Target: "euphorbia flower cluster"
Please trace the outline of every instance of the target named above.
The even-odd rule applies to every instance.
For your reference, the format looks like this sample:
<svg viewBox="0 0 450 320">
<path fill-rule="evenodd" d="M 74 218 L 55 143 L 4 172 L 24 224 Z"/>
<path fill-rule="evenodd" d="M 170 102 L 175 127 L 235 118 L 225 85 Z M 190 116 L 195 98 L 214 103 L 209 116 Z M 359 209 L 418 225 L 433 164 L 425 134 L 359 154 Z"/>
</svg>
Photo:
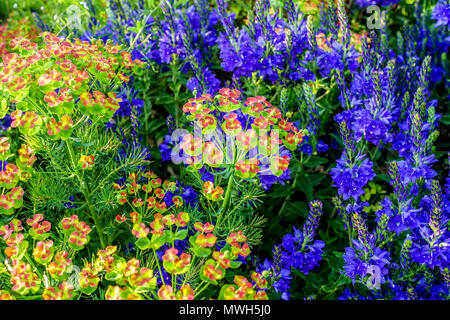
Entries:
<svg viewBox="0 0 450 320">
<path fill-rule="evenodd" d="M 225 246 L 219 251 L 213 251 L 212 258 L 208 259 L 205 263 L 200 274 L 201 278 L 205 281 L 216 284 L 218 280 L 225 278 L 226 269 L 239 267 L 242 262 L 236 260 L 240 257 L 248 257 L 250 250 L 247 242 L 245 244 L 246 238 L 240 230 L 236 233 L 232 233 L 227 237 Z M 190 241 L 193 245 L 193 249 L 196 254 L 202 256 L 208 256 L 212 250 L 207 247 L 214 247 L 216 237 L 211 233 L 214 228 L 208 225 L 202 225 L 200 229 L 206 232 L 206 236 L 198 230 L 197 234 L 190 238 Z M 206 239 L 202 242 L 198 243 L 199 238 Z M 197 243 L 198 247 L 195 246 Z"/>
<path fill-rule="evenodd" d="M 88 243 L 90 239 L 88 235 L 91 231 L 91 228 L 84 221 L 80 221 L 77 215 L 73 215 L 70 217 L 64 218 L 60 223 L 60 227 L 63 229 L 63 233 L 68 236 L 68 242 L 70 247 L 74 250 L 80 250 Z"/>
<path fill-rule="evenodd" d="M 246 180 L 258 177 L 265 177 L 264 182 L 268 180 L 266 176 L 272 176 L 271 183 L 281 178 L 288 178 L 288 169 L 290 158 L 289 150 L 295 151 L 302 142 L 307 132 L 299 129 L 291 122 L 287 118 L 283 118 L 281 110 L 275 107 L 262 96 L 250 97 L 243 103 L 240 99 L 241 93 L 238 89 L 222 88 L 216 96 L 205 94 L 197 98 L 192 98 L 182 107 L 188 121 L 193 121 L 194 133 L 186 133 L 180 143 L 176 145 L 172 153 L 181 149 L 185 155 L 183 160 L 192 170 L 231 167 L 236 176 Z"/>
<path fill-rule="evenodd" d="M 214 187 L 214 184 L 210 181 L 206 181 L 203 185 L 203 192 L 207 200 L 216 201 L 220 199 L 224 192 L 223 188 L 219 187 L 221 186 Z"/>
<path fill-rule="evenodd" d="M 68 139 L 72 132 L 74 125 L 74 115 L 78 110 L 93 120 L 106 122 L 119 108 L 120 100 L 115 93 L 108 91 L 124 82 L 129 82 L 128 72 L 143 68 L 144 63 L 138 60 L 133 60 L 128 52 L 121 52 L 119 46 L 105 43 L 98 41 L 91 43 L 77 39 L 70 41 L 44 31 L 33 43 L 22 37 L 12 39 L 10 45 L 12 52 L 5 54 L 0 65 L 0 76 L 1 88 L 6 97 L 7 102 L 16 103 L 16 109 L 11 116 L 13 118 L 12 127 L 19 127 L 22 133 L 31 135 L 43 131 L 52 139 Z"/>
<path fill-rule="evenodd" d="M 226 300 L 267 300 L 268 298 L 266 291 L 262 291 L 267 288 L 267 280 L 263 279 L 259 273 L 253 272 L 251 278 L 255 283 L 254 285 L 245 278 L 246 277 L 236 275 L 234 278 L 234 285 L 226 285 L 222 287 L 221 293 L 221 297 Z"/>
<path fill-rule="evenodd" d="M 46 269 L 55 280 L 66 280 L 69 274 L 63 275 L 71 262 L 66 251 L 58 251 L 55 255 L 56 247 L 53 239 L 46 240 L 50 235 L 51 222 L 43 221 L 43 214 L 35 214 L 33 218 L 27 219 L 26 223 L 29 227 L 27 235 L 21 221 L 17 219 L 13 219 L 9 224 L 0 227 L 0 233 L 6 245 L 5 252 L 7 258 L 4 262 L 10 275 L 11 290 L 19 295 L 36 294 L 41 288 L 43 281 L 47 281 L 42 277 L 42 273 L 36 267 L 31 259 L 38 263 L 42 268 Z M 56 294 L 55 290 L 50 288 L 46 288 L 43 293 L 43 298 L 46 299 L 46 295 L 51 293 Z M 24 234 L 37 241 L 34 246 L 30 248 L 30 244 L 25 238 Z M 66 284 L 63 282 L 59 288 L 65 288 Z M 31 258 L 28 252 L 29 248 L 32 253 Z M 65 297 L 71 296 L 66 292 Z"/>
<path fill-rule="evenodd" d="M 5 252 L 8 258 L 0 266 L 4 266 L 9 273 L 10 291 L 2 288 L 1 299 L 13 299 L 15 295 L 42 294 L 43 299 L 50 300 L 71 299 L 80 292 L 89 295 L 96 291 L 103 277 L 110 281 L 115 282 L 122 287 L 110 286 L 106 291 L 105 298 L 110 299 L 118 296 L 115 292 L 129 292 L 123 297 L 127 298 L 144 298 L 140 294 L 154 289 L 156 285 L 156 280 L 151 269 L 140 266 L 140 261 L 134 258 L 127 261 L 116 254 L 117 246 L 111 246 L 99 251 L 93 258 L 91 263 L 86 262 L 85 266 L 81 269 L 72 263 L 75 254 L 87 244 L 90 228 L 75 215 L 65 218 L 60 222 L 59 227 L 68 241 L 58 238 L 46 239 L 53 236 L 49 233 L 51 225 L 48 221 L 43 221 L 43 214 L 35 214 L 33 218 L 27 219 L 28 233 L 36 242 L 34 248 L 29 247 L 29 243 L 24 236 L 24 229 L 20 220 L 14 219 L 7 225 L 0 226 L 0 234 L 7 246 Z M 79 269 L 77 277 L 68 277 L 75 271 Z M 60 248 L 71 247 L 69 252 Z M 43 276 L 44 272 L 48 272 L 49 278 Z M 32 255 L 27 252 L 31 249 Z M 34 264 L 33 260 L 39 264 Z"/>
<path fill-rule="evenodd" d="M 172 206 L 168 207 L 164 199 L 167 193 L 175 191 L 177 183 L 166 180 L 164 182 L 152 172 L 149 171 L 144 173 L 131 173 L 124 182 L 115 183 L 114 186 L 118 203 L 122 205 L 128 204 L 134 211 L 130 215 L 132 222 L 135 223 L 142 220 L 142 217 L 147 217 L 152 214 L 158 213 L 161 214 L 172 211 L 175 208 L 179 208 L 183 206 L 183 198 L 180 196 L 173 196 L 171 200 Z M 116 219 L 118 222 L 122 222 L 126 220 L 126 217 L 121 216 Z M 182 223 L 182 219 L 178 221 Z"/>
<path fill-rule="evenodd" d="M 197 258 L 201 258 L 200 278 L 207 285 L 217 285 L 219 280 L 224 279 L 227 269 L 239 267 L 244 259 L 250 255 L 250 248 L 245 235 L 240 231 L 230 234 L 219 243 L 219 237 L 212 222 L 193 221 L 191 214 L 185 211 L 184 205 L 181 197 L 175 195 L 172 200 L 173 205 L 161 211 L 162 203 L 166 192 L 170 192 L 175 186 L 174 182 L 163 181 L 150 171 L 145 173 L 131 173 L 124 183 L 115 184 L 118 202 L 123 205 L 127 204 L 133 211 L 130 215 L 130 219 L 124 216 L 116 216 L 116 221 L 121 224 L 131 219 L 131 234 L 137 239 L 135 243 L 137 247 L 142 252 L 152 251 L 158 256 L 162 263 L 156 263 L 158 270 L 155 275 L 162 285 L 158 291 L 158 297 L 162 299 L 192 299 L 195 295 L 195 289 L 187 282 L 190 278 L 192 269 L 197 268 Z M 251 288 L 244 287 L 239 289 L 234 299 L 252 298 L 265 298 L 264 292 L 258 293 Z M 205 194 L 213 194 L 218 191 L 211 183 L 205 183 Z M 110 288 L 114 292 L 113 296 L 118 299 L 126 294 L 117 288 Z M 172 279 L 170 286 L 164 274 L 169 274 Z M 189 240 L 185 240 L 190 233 Z"/>
<path fill-rule="evenodd" d="M 9 53 L 10 47 L 15 45 L 17 43 L 17 39 L 26 39 L 26 47 L 28 48 L 33 43 L 29 41 L 32 40 L 37 36 L 39 32 L 39 28 L 31 23 L 31 21 L 27 18 L 23 18 L 16 22 L 14 19 L 8 19 L 6 23 L 0 25 L 0 57 L 1 57 Z"/>
<path fill-rule="evenodd" d="M 24 192 L 21 186 L 16 185 L 21 181 L 27 181 L 30 177 L 33 170 L 32 166 L 36 160 L 36 157 L 32 148 L 26 144 L 22 144 L 21 148 L 18 151 L 18 156 L 16 159 L 16 164 L 6 162 L 8 159 L 13 156 L 10 149 L 9 137 L 0 137 L 0 161 L 1 165 L 0 170 L 0 186 L 2 193 L 0 196 L 0 214 L 10 215 L 14 213 L 14 210 L 22 207 Z"/>
</svg>

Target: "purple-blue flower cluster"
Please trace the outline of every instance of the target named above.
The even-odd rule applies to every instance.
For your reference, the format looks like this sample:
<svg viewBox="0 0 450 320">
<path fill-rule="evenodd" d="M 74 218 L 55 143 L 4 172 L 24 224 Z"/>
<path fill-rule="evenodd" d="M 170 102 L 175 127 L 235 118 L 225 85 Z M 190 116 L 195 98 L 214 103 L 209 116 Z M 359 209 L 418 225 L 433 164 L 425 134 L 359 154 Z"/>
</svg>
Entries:
<svg viewBox="0 0 450 320">
<path fill-rule="evenodd" d="M 440 0 L 436 5 L 433 10 L 432 17 L 431 16 L 432 19 L 437 21 L 435 25 L 436 28 L 442 26 L 448 26 L 450 19 L 450 5 L 448 1 L 444 0 Z"/>
<path fill-rule="evenodd" d="M 263 275 L 270 280 L 276 293 L 281 293 L 281 299 L 288 300 L 290 296 L 289 290 L 292 277 L 292 271 L 296 270 L 306 275 L 317 266 L 322 259 L 325 243 L 321 240 L 314 240 L 319 220 L 323 213 L 323 204 L 318 200 L 314 200 L 309 203 L 310 211 L 308 217 L 301 230 L 294 228 L 294 233 L 285 235 L 281 244 L 275 247 L 273 251 L 273 261 L 265 260 L 256 271 L 263 272 Z"/>
<path fill-rule="evenodd" d="M 351 197 L 356 200 L 365 193 L 364 188 L 368 182 L 374 178 L 375 174 L 372 169 L 373 163 L 364 155 L 359 154 L 354 157 L 354 159 L 348 158 L 347 154 L 344 153 L 337 161 L 337 166 L 330 171 L 334 184 L 333 186 L 338 187 L 338 194 L 342 196 L 344 200 L 346 200 Z"/>
<path fill-rule="evenodd" d="M 278 13 L 271 13 L 269 0 L 256 0 L 254 13 L 248 17 L 248 24 L 239 29 L 234 25 L 235 15 L 226 11 L 227 1 L 219 0 L 218 5 L 220 18 L 224 31 L 220 33 L 218 40 L 218 46 L 220 50 L 221 65 L 225 71 L 234 73 L 232 78 L 249 77 L 254 73 L 271 82 L 280 81 L 284 83 L 297 81 L 301 79 L 314 81 L 315 77 L 309 65 L 313 57 L 313 48 L 308 38 L 316 35 L 308 35 L 307 24 L 302 13 L 298 9 L 292 0 L 286 1 L 287 20 Z"/>
<path fill-rule="evenodd" d="M 217 40 L 217 33 L 216 26 L 219 21 L 219 15 L 215 9 L 211 9 L 207 0 L 196 0 L 193 5 L 179 5 L 176 8 L 173 0 L 166 0 L 161 2 L 164 18 L 159 21 L 159 27 L 154 37 L 158 41 L 155 62 L 168 64 L 172 63 L 174 57 L 183 63 L 182 70 L 184 72 L 192 71 L 195 75 L 189 79 L 186 85 L 192 91 L 197 91 L 200 93 L 208 93 L 213 94 L 219 90 L 221 83 L 213 72 L 212 67 L 212 60 L 214 53 L 213 49 Z"/>
</svg>

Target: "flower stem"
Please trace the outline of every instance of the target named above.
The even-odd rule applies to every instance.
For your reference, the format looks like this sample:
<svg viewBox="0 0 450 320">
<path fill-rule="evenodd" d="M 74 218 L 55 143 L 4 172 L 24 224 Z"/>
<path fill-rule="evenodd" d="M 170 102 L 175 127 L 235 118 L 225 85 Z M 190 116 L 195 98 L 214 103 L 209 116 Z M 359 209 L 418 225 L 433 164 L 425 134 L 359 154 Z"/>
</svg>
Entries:
<svg viewBox="0 0 450 320">
<path fill-rule="evenodd" d="M 277 215 L 277 217 L 280 217 L 284 211 L 285 208 L 287 204 L 291 197 L 291 193 L 294 189 L 298 181 L 299 176 L 303 169 L 303 151 L 300 156 L 300 163 L 299 170 L 295 176 L 293 183 L 290 188 L 289 190 L 290 190 L 289 194 L 285 199 Z M 309 157 L 306 159 L 306 163 L 308 161 Z"/>
<path fill-rule="evenodd" d="M 156 252 L 156 250 L 155 249 L 151 249 L 153 250 L 154 257 L 158 268 L 162 283 L 163 283 L 164 286 L 165 284 L 165 283 L 161 268 L 159 262 Z"/>
<path fill-rule="evenodd" d="M 91 197 L 87 194 L 89 193 L 85 191 L 82 192 L 85 196 L 92 219 L 93 218 L 100 241 L 102 248 L 106 247 L 108 243 L 105 241 L 105 237 L 101 223 L 99 215 L 98 215 L 93 206 Z"/>
<path fill-rule="evenodd" d="M 285 199 L 277 215 L 277 217 L 280 217 L 284 211 L 285 208 L 287 204 L 290 199 L 290 193 L 289 196 L 285 197 Z M 298 177 L 299 175 L 297 174 L 294 179 L 293 183 L 290 188 L 290 191 L 292 191 L 295 187 L 297 183 Z"/>
<path fill-rule="evenodd" d="M 199 291 L 195 293 L 194 299 L 199 295 L 206 289 L 207 289 L 210 283 L 207 283 L 206 286 L 205 286 Z M 202 284 L 199 286 L 200 288 L 203 283 L 202 281 Z"/>
<path fill-rule="evenodd" d="M 192 272 L 192 270 L 194 267 L 194 262 L 196 258 L 196 255 L 194 255 L 192 260 L 190 266 L 189 270 L 187 272 L 183 282 L 182 285 L 183 287 L 186 284 L 187 280 L 190 276 Z"/>
<path fill-rule="evenodd" d="M 80 189 L 85 197 L 86 203 L 88 206 L 91 217 L 94 221 L 96 228 L 100 241 L 102 248 L 106 248 L 107 244 L 103 230 L 101 224 L 99 215 L 96 212 L 92 203 L 92 199 L 85 182 L 81 178 L 78 172 L 77 167 L 75 161 L 75 157 L 72 142 L 67 138 L 66 143 L 70 158 L 74 172 L 78 180 L 80 185 Z"/>
<path fill-rule="evenodd" d="M 172 79 L 172 88 L 171 88 L 174 94 L 175 110 L 175 118 L 176 128 L 180 127 L 179 126 L 179 115 L 180 111 L 179 102 L 179 97 L 181 85 L 178 82 L 178 76 L 179 72 L 178 67 L 176 55 L 173 55 L 172 58 L 171 68 L 172 76 L 171 81 Z"/>
<path fill-rule="evenodd" d="M 234 172 L 231 172 L 228 182 L 225 194 L 225 197 L 221 208 L 221 212 L 219 216 L 216 224 L 216 228 L 218 228 L 224 214 L 228 208 L 230 202 L 231 196 L 232 191 L 234 183 Z"/>
<path fill-rule="evenodd" d="M 247 200 L 247 198 L 242 198 L 244 199 L 241 199 L 239 203 L 235 206 L 234 207 L 227 215 L 224 219 L 223 221 L 227 221 L 226 220 L 229 216 L 233 216 L 232 215 L 235 211 L 239 209 L 239 208 L 245 200 L 246 202 Z"/>
<path fill-rule="evenodd" d="M 42 281 L 44 281 L 44 279 L 41 273 L 34 263 L 32 259 L 30 257 L 27 251 L 24 255 L 25 257 L 33 268 L 34 268 L 37 274 L 41 280 Z"/>
</svg>

